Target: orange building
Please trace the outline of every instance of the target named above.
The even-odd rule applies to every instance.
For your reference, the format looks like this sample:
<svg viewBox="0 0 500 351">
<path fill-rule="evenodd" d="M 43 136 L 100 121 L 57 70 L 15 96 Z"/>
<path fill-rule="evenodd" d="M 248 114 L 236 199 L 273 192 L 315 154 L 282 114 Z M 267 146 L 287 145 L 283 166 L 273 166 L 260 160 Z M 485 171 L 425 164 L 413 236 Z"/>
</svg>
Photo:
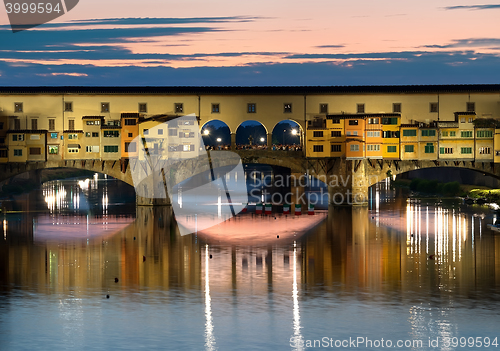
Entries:
<svg viewBox="0 0 500 351">
<path fill-rule="evenodd" d="M 137 156 L 137 151 L 138 147 L 133 140 L 139 135 L 139 121 L 141 117 L 139 113 L 121 113 L 121 127 L 122 131 L 121 136 L 121 158 L 127 158 Z"/>
<path fill-rule="evenodd" d="M 365 142 L 365 123 L 366 121 L 364 115 L 340 115 L 344 120 L 346 144 L 346 159 L 361 159 L 366 157 Z"/>
</svg>

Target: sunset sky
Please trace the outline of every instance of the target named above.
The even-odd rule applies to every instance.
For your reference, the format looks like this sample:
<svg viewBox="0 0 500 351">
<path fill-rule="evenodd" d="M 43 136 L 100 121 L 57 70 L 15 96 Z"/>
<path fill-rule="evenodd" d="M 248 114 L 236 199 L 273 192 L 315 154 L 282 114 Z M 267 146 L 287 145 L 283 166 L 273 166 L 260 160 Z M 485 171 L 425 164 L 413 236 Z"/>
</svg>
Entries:
<svg viewBox="0 0 500 351">
<path fill-rule="evenodd" d="M 356 85 L 500 83 L 500 4 L 442 0 L 401 1 L 389 0 L 353 0 L 349 2 L 318 0 L 201 1 L 197 0 L 172 1 L 156 0 L 82 0 L 73 10 L 53 21 L 30 30 L 13 33 L 4 6 L 0 12 L 0 84 L 5 85 Z"/>
</svg>

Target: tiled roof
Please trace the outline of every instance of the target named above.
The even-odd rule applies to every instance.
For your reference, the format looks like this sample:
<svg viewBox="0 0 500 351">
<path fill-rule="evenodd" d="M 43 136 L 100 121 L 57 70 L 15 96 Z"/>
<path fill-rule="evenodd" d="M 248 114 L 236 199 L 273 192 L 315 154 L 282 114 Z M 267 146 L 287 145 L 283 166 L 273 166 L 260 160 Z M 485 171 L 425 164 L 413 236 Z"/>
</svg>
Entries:
<svg viewBox="0 0 500 351">
<path fill-rule="evenodd" d="M 84 133 L 83 130 L 65 130 L 64 133 Z"/>
<path fill-rule="evenodd" d="M 238 94 L 283 94 L 296 95 L 319 94 L 345 94 L 378 93 L 388 94 L 399 93 L 439 93 L 500 92 L 500 84 L 465 84 L 463 85 L 399 85 L 359 86 L 245 86 L 126 86 L 60 86 L 0 87 L 0 94 L 112 94 L 153 94 L 163 95 L 198 94 L 210 94 L 214 95 L 221 94 L 225 95 Z"/>
<path fill-rule="evenodd" d="M 372 118 L 393 117 L 401 117 L 401 114 L 397 113 L 359 113 L 354 114 L 331 114 L 326 116 L 327 119 L 359 119 Z"/>
<path fill-rule="evenodd" d="M 102 116 L 84 116 L 83 115 L 82 120 L 85 119 L 103 119 L 106 117 Z"/>
</svg>

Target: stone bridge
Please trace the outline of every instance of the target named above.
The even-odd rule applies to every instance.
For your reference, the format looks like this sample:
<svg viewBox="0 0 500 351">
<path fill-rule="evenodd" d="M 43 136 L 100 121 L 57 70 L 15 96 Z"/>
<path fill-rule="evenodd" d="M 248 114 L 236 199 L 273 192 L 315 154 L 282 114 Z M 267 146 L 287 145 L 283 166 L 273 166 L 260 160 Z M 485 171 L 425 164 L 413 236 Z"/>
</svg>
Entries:
<svg viewBox="0 0 500 351">
<path fill-rule="evenodd" d="M 500 179 L 500 165 L 489 162 L 461 161 L 421 161 L 375 160 L 371 159 L 355 160 L 348 160 L 340 158 L 305 159 L 301 151 L 239 150 L 235 151 L 242 160 L 243 164 L 263 164 L 282 167 L 290 169 L 291 174 L 297 178 L 309 174 L 319 179 L 327 184 L 331 203 L 336 204 L 361 205 L 366 204 L 368 199 L 368 188 L 390 176 L 399 174 L 418 169 L 439 167 L 462 168 L 474 170 Z M 109 161 L 93 160 L 66 160 L 62 161 L 30 162 L 24 163 L 8 163 L 0 165 L 0 182 L 22 173 L 31 172 L 34 178 L 40 170 L 54 168 L 66 168 L 81 169 L 106 174 L 133 186 L 132 172 L 137 165 L 132 161 L 124 160 Z M 186 160 L 177 165 L 175 172 L 175 182 L 180 182 L 194 175 L 210 170 L 210 162 L 214 168 L 231 165 L 239 161 L 237 157 L 216 157 L 224 154 L 220 151 L 210 151 L 208 157 L 211 162 L 195 159 Z M 168 205 L 168 199 L 143 198 L 138 196 L 137 205 Z M 161 179 L 148 186 L 154 194 L 154 187 L 160 187 L 165 184 Z"/>
</svg>

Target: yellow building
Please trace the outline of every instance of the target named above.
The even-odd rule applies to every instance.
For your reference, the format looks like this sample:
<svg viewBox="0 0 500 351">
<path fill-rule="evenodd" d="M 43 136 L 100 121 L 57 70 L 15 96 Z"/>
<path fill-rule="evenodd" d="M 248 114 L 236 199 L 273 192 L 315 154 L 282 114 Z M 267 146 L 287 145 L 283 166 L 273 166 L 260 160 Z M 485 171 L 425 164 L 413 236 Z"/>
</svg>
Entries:
<svg viewBox="0 0 500 351">
<path fill-rule="evenodd" d="M 336 124 L 332 124 L 332 119 L 329 119 L 318 117 L 308 122 L 308 126 L 306 131 L 307 147 L 306 154 L 314 158 L 334 157 L 331 152 L 335 149 L 334 154 L 341 154 L 341 148 L 339 152 L 338 147 L 330 147 L 330 140 L 337 141 L 333 144 L 340 144 L 340 140 L 345 141 L 345 136 L 343 139 L 342 134 L 344 133 L 343 128 L 336 128 L 332 125 L 340 125 L 340 123 L 337 124 L 337 119 L 334 120 Z M 330 126 L 330 128 L 327 127 L 327 122 Z"/>
<path fill-rule="evenodd" d="M 419 156 L 419 133 L 418 124 L 401 124 L 400 127 L 400 155 L 401 160 L 418 160 Z"/>
<path fill-rule="evenodd" d="M 386 159 L 400 159 L 400 151 L 399 147 L 400 141 L 400 133 L 401 115 L 397 113 L 387 114 L 380 116 L 382 124 L 383 138 L 382 158 Z"/>
<path fill-rule="evenodd" d="M 418 159 L 423 160 L 437 160 L 438 144 L 437 122 L 424 123 L 420 122 L 419 125 L 419 155 Z"/>
<path fill-rule="evenodd" d="M 82 143 L 84 146 L 84 134 L 83 130 L 67 130 L 63 132 L 64 149 L 63 154 L 63 159 L 67 160 L 71 160 L 84 159 L 85 155 L 85 148 L 82 149 Z"/>
<path fill-rule="evenodd" d="M 85 152 L 81 159 L 95 159 L 99 160 L 101 158 L 100 154 L 101 148 L 101 128 L 104 123 L 104 116 L 83 116 L 82 119 L 83 137 L 81 141 L 81 150 Z"/>
<path fill-rule="evenodd" d="M 121 128 L 122 126 L 121 135 L 121 158 L 137 157 L 138 144 L 134 140 L 139 134 L 139 121 L 143 119 L 139 113 L 122 113 L 121 118 Z"/>
</svg>

